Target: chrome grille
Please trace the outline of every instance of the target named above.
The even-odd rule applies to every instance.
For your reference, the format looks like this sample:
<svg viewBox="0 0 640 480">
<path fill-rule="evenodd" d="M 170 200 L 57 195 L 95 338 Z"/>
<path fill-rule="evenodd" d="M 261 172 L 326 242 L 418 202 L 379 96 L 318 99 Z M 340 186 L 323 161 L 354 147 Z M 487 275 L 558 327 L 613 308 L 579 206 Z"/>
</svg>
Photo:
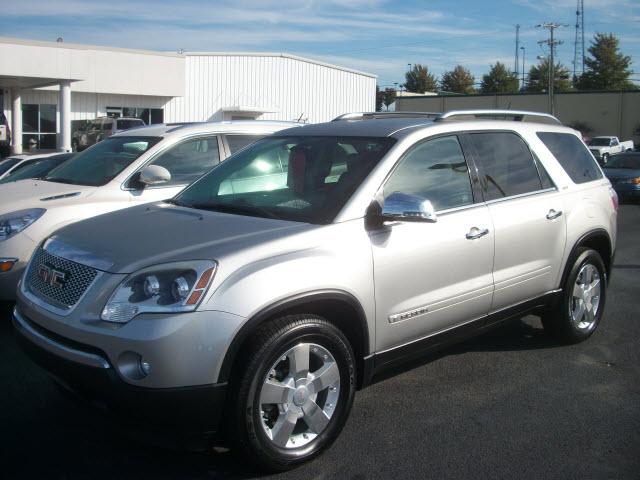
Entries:
<svg viewBox="0 0 640 480">
<path fill-rule="evenodd" d="M 51 254 L 40 248 L 35 254 L 30 264 L 26 279 L 29 290 L 52 305 L 64 308 L 71 308 L 76 304 L 97 276 L 98 272 L 92 268 Z M 56 285 L 44 281 L 40 274 L 43 267 L 64 273 L 64 281 Z"/>
</svg>

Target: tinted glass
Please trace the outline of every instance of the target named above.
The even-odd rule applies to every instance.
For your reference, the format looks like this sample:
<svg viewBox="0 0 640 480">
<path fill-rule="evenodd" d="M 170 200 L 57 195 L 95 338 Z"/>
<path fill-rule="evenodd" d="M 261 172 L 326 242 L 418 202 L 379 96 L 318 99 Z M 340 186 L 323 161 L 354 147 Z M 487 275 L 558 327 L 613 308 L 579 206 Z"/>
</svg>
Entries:
<svg viewBox="0 0 640 480">
<path fill-rule="evenodd" d="M 367 175 L 385 154 L 395 141 L 388 138 L 334 137 L 268 137 L 258 141 L 222 163 L 177 197 L 174 202 L 193 207 L 252 216 L 277 218 L 312 223 L 327 223 L 332 221 Z"/>
<path fill-rule="evenodd" d="M 230 152 L 232 154 L 250 144 L 263 137 L 265 135 L 227 135 L 226 137 Z"/>
<path fill-rule="evenodd" d="M 593 138 L 589 143 L 590 146 L 610 146 L 611 140 L 608 138 Z"/>
<path fill-rule="evenodd" d="M 99 186 L 104 185 L 113 179 L 141 155 L 162 139 L 158 137 L 122 137 L 118 136 L 109 138 L 83 151 L 53 170 L 44 179 L 48 181 L 91 186 Z"/>
<path fill-rule="evenodd" d="M 602 178 L 602 174 L 593 156 L 580 140 L 576 136 L 566 133 L 540 132 L 536 134 L 558 161 L 575 184 L 579 184 Z"/>
<path fill-rule="evenodd" d="M 605 170 L 610 168 L 623 169 L 636 169 L 640 170 L 640 154 L 621 154 L 612 156 L 605 167 L 604 166 Z"/>
<path fill-rule="evenodd" d="M 132 128 L 144 126 L 145 125 L 143 121 L 139 120 L 122 119 L 118 119 L 116 124 L 116 128 L 119 130 L 124 130 Z"/>
<path fill-rule="evenodd" d="M 38 104 L 22 104 L 22 129 L 24 133 L 33 132 L 39 132 L 38 108 Z"/>
<path fill-rule="evenodd" d="M 12 158 L 8 158 L 0 162 L 0 175 L 2 175 L 5 173 L 19 162 L 22 160 L 20 159 Z"/>
<path fill-rule="evenodd" d="M 162 186 L 183 184 L 190 184 L 219 163 L 219 153 L 217 136 L 200 138 L 185 141 L 177 145 L 172 147 L 167 151 L 161 154 L 152 164 L 164 167 L 171 173 L 171 179 L 169 182 L 162 184 Z"/>
<path fill-rule="evenodd" d="M 399 192 L 418 196 L 430 200 L 436 210 L 442 210 L 467 205 L 473 203 L 473 196 L 467 164 L 458 140 L 456 136 L 449 136 L 426 141 L 412 148 L 402 161 L 384 186 L 384 198 L 395 192 Z"/>
<path fill-rule="evenodd" d="M 8 175 L 0 181 L 0 183 L 6 183 L 26 179 L 42 177 L 54 168 L 74 155 L 70 153 L 68 154 L 64 154 L 56 155 L 39 160 L 36 160 L 24 168 L 14 170 Z"/>
<path fill-rule="evenodd" d="M 39 106 L 40 108 L 40 132 L 55 133 L 56 131 L 56 105 L 49 105 L 43 104 Z"/>
<path fill-rule="evenodd" d="M 518 135 L 507 132 L 489 132 L 483 133 L 471 134 L 482 167 L 481 180 L 485 193 L 486 200 L 492 200 L 536 191 L 542 189 L 542 185 L 535 162 L 528 147 Z"/>
</svg>

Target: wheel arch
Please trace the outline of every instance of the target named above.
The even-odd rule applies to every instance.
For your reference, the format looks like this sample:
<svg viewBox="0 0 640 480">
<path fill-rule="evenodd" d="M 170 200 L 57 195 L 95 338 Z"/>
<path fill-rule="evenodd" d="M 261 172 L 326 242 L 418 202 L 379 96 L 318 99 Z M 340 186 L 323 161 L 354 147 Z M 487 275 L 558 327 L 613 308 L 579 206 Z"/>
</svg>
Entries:
<svg viewBox="0 0 640 480">
<path fill-rule="evenodd" d="M 359 301 L 350 293 L 340 290 L 318 290 L 292 296 L 274 303 L 262 309 L 247 320 L 235 336 L 225 354 L 219 373 L 218 382 L 227 382 L 231 379 L 233 370 L 238 366 L 242 356 L 240 355 L 254 331 L 266 322 L 285 315 L 306 313 L 319 315 L 340 329 L 348 339 L 353 349 L 356 360 L 357 370 L 358 388 L 366 384 L 365 360 L 370 354 L 370 344 L 368 322 L 363 308 Z"/>
<path fill-rule="evenodd" d="M 613 265 L 613 252 L 611 239 L 607 231 L 603 229 L 594 229 L 582 235 L 575 243 L 570 253 L 567 258 L 560 284 L 560 288 L 563 288 L 571 271 L 573 265 L 573 261 L 576 257 L 578 249 L 587 247 L 593 249 L 599 253 L 605 265 L 607 277 L 607 283 L 610 276 Z"/>
</svg>

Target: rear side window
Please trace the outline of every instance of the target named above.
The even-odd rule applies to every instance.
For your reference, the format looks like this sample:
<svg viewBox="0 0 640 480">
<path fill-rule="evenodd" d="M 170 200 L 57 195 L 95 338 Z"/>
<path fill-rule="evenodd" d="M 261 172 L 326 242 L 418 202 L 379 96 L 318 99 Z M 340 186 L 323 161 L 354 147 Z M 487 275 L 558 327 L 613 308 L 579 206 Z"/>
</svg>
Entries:
<svg viewBox="0 0 640 480">
<path fill-rule="evenodd" d="M 528 147 L 518 135 L 508 132 L 488 132 L 471 134 L 482 167 L 481 178 L 486 200 L 491 200 L 538 191 L 543 188 L 536 164 Z"/>
<path fill-rule="evenodd" d="M 218 164 L 220 160 L 218 146 L 218 140 L 217 136 L 189 139 L 172 147 L 158 157 L 152 164 L 164 167 L 171 173 L 171 180 L 163 184 L 161 186 L 190 184 Z"/>
<path fill-rule="evenodd" d="M 602 178 L 602 174 L 590 152 L 576 136 L 566 133 L 544 132 L 538 132 L 537 135 L 558 161 L 574 183 L 579 184 L 584 183 Z"/>
<path fill-rule="evenodd" d="M 233 154 L 239 150 L 263 137 L 265 135 L 227 135 L 226 137 L 229 148 L 231 154 Z"/>
</svg>

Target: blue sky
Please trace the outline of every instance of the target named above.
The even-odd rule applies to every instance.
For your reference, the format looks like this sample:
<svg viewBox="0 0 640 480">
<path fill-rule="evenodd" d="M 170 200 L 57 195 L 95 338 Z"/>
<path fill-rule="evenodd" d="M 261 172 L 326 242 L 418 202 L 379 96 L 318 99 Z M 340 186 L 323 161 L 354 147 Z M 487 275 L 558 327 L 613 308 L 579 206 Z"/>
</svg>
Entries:
<svg viewBox="0 0 640 480">
<path fill-rule="evenodd" d="M 554 21 L 571 25 L 557 31 L 557 37 L 565 42 L 557 50 L 560 60 L 572 70 L 576 0 L 520 0 L 502 1 L 462 0 L 458 1 L 302 0 L 167 1 L 163 0 L 0 0 L 0 35 L 52 41 L 61 36 L 68 42 L 169 51 L 272 51 L 298 54 L 377 74 L 381 85 L 389 86 L 402 81 L 408 64 L 424 63 L 438 75 L 460 63 L 469 68 L 479 81 L 492 63 L 503 61 L 513 68 L 515 45 L 515 23 L 521 24 L 521 41 L 525 49 L 527 67 L 540 55 L 547 53 L 536 43 L 546 38 L 548 31 L 534 28 L 537 23 Z M 595 32 L 612 32 L 620 37 L 622 51 L 633 58 L 634 80 L 640 82 L 640 0 L 585 0 L 585 26 L 587 45 Z"/>
</svg>

